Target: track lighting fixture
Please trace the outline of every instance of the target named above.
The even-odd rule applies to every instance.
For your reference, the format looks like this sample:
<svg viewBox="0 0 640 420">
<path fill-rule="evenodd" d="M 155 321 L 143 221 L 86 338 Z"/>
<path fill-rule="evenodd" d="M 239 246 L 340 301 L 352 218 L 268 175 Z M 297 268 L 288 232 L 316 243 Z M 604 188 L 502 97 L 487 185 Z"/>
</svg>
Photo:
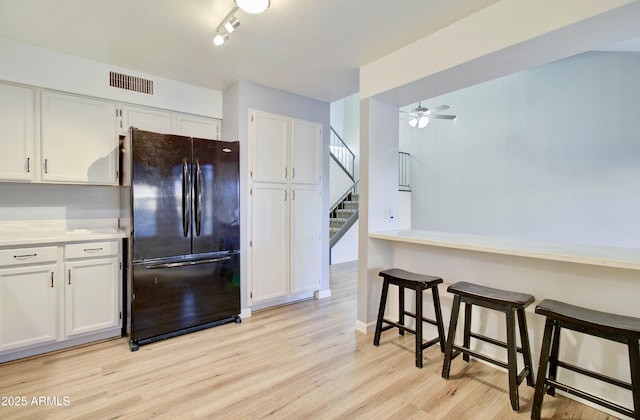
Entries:
<svg viewBox="0 0 640 420">
<path fill-rule="evenodd" d="M 219 46 L 225 43 L 228 39 L 230 34 L 236 30 L 240 26 L 240 22 L 235 15 L 235 14 L 239 9 L 251 14 L 261 13 L 267 10 L 270 6 L 270 0 L 234 0 L 235 5 L 218 26 L 216 29 L 216 34 L 213 39 L 214 45 Z"/>
</svg>

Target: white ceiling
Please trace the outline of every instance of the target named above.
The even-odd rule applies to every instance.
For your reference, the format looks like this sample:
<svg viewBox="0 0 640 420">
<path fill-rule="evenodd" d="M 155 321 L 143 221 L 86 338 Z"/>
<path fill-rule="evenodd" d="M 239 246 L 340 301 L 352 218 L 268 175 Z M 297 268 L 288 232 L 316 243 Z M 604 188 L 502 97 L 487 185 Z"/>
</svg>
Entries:
<svg viewBox="0 0 640 420">
<path fill-rule="evenodd" d="M 492 0 L 271 0 L 271 8 L 264 14 L 252 15 L 239 11 L 237 15 L 242 24 L 222 47 L 211 44 L 215 29 L 235 4 L 231 0 L 0 0 L 0 37 L 26 43 L 141 72 L 222 91 L 236 80 L 246 80 L 329 102 L 358 92 L 358 68 L 362 66 L 496 2 Z"/>
</svg>

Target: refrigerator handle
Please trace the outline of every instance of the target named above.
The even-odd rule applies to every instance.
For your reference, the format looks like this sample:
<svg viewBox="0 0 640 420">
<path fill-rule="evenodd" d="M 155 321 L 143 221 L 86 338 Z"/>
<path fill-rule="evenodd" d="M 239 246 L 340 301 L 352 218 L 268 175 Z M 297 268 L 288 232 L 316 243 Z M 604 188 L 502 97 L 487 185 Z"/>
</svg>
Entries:
<svg viewBox="0 0 640 420">
<path fill-rule="evenodd" d="M 201 230 L 201 224 L 202 202 L 202 174 L 200 165 L 199 160 L 196 160 L 196 169 L 195 192 L 195 224 L 196 236 L 200 236 Z"/>
<path fill-rule="evenodd" d="M 190 216 L 189 212 L 190 196 L 189 173 L 189 168 L 188 164 L 187 159 L 183 159 L 183 169 L 182 192 L 182 206 L 183 236 L 186 237 L 188 236 L 189 228 L 189 222 Z"/>
</svg>

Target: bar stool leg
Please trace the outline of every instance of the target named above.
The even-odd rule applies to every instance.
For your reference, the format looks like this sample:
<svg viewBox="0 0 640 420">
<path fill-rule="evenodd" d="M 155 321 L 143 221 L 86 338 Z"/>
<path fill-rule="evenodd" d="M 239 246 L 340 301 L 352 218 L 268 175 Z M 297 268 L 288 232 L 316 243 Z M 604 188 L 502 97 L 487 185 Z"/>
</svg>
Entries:
<svg viewBox="0 0 640 420">
<path fill-rule="evenodd" d="M 460 304 L 460 296 L 455 294 L 454 298 L 451 313 L 451 317 L 450 321 L 449 328 L 445 350 L 445 356 L 443 365 L 442 376 L 445 380 L 449 378 L 450 368 L 452 359 L 453 347 L 454 342 L 456 333 L 456 327 L 458 319 Z"/>
<path fill-rule="evenodd" d="M 382 289 L 377 319 L 376 328 L 374 336 L 374 343 L 373 341 L 374 346 L 379 346 L 381 331 L 382 333 L 382 326 L 386 304 L 387 297 L 389 284 L 389 280 L 385 278 L 383 282 L 383 287 Z"/>
<path fill-rule="evenodd" d="M 421 368 L 423 363 L 422 352 L 423 348 L 422 344 L 423 316 L 423 300 L 422 289 L 415 291 L 416 302 L 415 325 L 415 341 L 416 367 Z"/>
<path fill-rule="evenodd" d="M 637 338 L 631 337 L 628 340 L 628 348 L 630 363 L 633 400 L 635 418 L 640 417 L 640 355 L 639 342 Z"/>
<path fill-rule="evenodd" d="M 471 321 L 472 315 L 472 304 L 468 303 L 465 303 L 465 312 L 464 329 L 463 346 L 466 348 L 470 348 Z M 469 354 L 463 352 L 463 359 L 465 362 L 469 362 L 470 358 Z"/>
<path fill-rule="evenodd" d="M 405 298 L 404 287 L 402 286 L 398 286 L 399 306 L 399 319 L 398 323 L 404 326 L 405 324 Z M 399 334 L 401 335 L 405 335 L 405 331 L 401 329 L 399 329 Z"/>
<path fill-rule="evenodd" d="M 559 358 L 559 351 L 561 331 L 561 326 L 555 325 L 549 359 L 549 367 L 548 378 L 555 380 L 557 375 L 558 362 Z M 555 387 L 550 385 L 546 391 L 548 395 L 555 396 Z"/>
<path fill-rule="evenodd" d="M 441 307 L 440 303 L 439 294 L 437 286 L 435 286 L 431 289 L 435 313 L 435 315 L 441 351 L 443 354 L 445 351 L 445 336 L 443 322 Z"/>
<path fill-rule="evenodd" d="M 517 376 L 518 376 L 517 361 L 517 348 L 515 332 L 515 317 L 514 310 L 511 309 L 506 312 L 507 340 L 508 367 L 509 391 L 512 409 L 517 412 L 519 411 L 519 398 Z"/>
<path fill-rule="evenodd" d="M 518 309 L 517 311 L 521 342 L 523 354 L 524 363 L 524 367 L 528 369 L 528 373 L 526 377 L 527 385 L 533 387 L 535 383 L 533 375 L 533 369 L 530 345 L 528 334 L 528 331 L 525 311 Z"/>
<path fill-rule="evenodd" d="M 531 420 L 539 420 L 541 412 L 542 404 L 545 392 L 545 382 L 550 352 L 551 342 L 554 326 L 553 320 L 547 318 L 543 337 L 539 363 L 535 390 L 531 416 Z"/>
</svg>

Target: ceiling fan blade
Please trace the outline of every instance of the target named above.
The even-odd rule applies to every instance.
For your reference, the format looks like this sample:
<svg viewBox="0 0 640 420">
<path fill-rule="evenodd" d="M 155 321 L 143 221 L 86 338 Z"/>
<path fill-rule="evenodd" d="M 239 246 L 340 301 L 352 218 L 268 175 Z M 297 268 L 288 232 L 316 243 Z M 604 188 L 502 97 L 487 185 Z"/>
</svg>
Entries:
<svg viewBox="0 0 640 420">
<path fill-rule="evenodd" d="M 451 108 L 447 105 L 443 105 L 430 109 L 431 112 L 436 112 L 448 109 Z"/>
<path fill-rule="evenodd" d="M 454 115 L 447 115 L 437 114 L 433 114 L 429 116 L 429 118 L 440 119 L 449 119 L 451 120 L 456 118 L 456 116 Z"/>
</svg>

